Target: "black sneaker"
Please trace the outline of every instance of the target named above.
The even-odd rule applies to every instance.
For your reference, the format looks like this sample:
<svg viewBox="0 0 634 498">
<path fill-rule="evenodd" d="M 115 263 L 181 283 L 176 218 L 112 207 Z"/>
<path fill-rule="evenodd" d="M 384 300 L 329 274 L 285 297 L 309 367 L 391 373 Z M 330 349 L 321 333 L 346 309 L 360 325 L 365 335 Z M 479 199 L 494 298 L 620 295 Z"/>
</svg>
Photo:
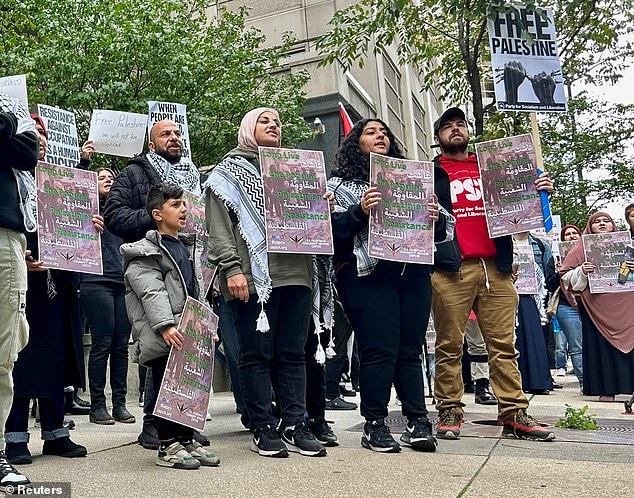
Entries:
<svg viewBox="0 0 634 498">
<path fill-rule="evenodd" d="M 139 435 L 137 439 L 138 442 L 143 448 L 153 450 L 159 450 L 160 442 L 156 428 L 151 417 L 143 416 L 143 426 L 142 431 Z"/>
<path fill-rule="evenodd" d="M 0 450 L 0 492 L 7 492 L 11 494 L 18 490 L 15 488 L 18 486 L 32 487 L 32 482 L 8 462 L 4 452 Z"/>
<path fill-rule="evenodd" d="M 312 433 L 317 441 L 324 446 L 329 447 L 337 446 L 339 445 L 337 437 L 325 419 L 321 418 L 316 419 L 309 421 L 309 427 Z"/>
<path fill-rule="evenodd" d="M 504 437 L 540 441 L 555 441 L 555 436 L 554 432 L 542 426 L 531 416 L 527 414 L 525 410 L 521 409 L 502 421 L 504 426 L 502 435 Z"/>
<path fill-rule="evenodd" d="M 325 405 L 325 410 L 354 410 L 357 408 L 357 404 L 353 402 L 349 402 L 340 397 L 337 397 L 333 399 L 327 399 Z"/>
<path fill-rule="evenodd" d="M 346 397 L 356 397 L 357 392 L 353 389 L 348 389 L 345 384 L 343 385 L 339 384 L 339 392 L 341 396 Z"/>
<path fill-rule="evenodd" d="M 400 440 L 405 444 L 415 449 L 426 452 L 436 452 L 437 441 L 432 434 L 432 426 L 427 418 L 419 418 L 408 423 L 405 428 L 405 432 L 401 435 Z"/>
<path fill-rule="evenodd" d="M 400 445 L 395 441 L 390 432 L 390 429 L 385 425 L 383 420 L 377 420 L 372 422 L 366 422 L 364 426 L 361 442 L 362 446 L 371 450 L 381 452 L 397 453 L 401 451 Z"/>
<path fill-rule="evenodd" d="M 317 457 L 326 456 L 327 452 L 323 445 L 317 441 L 304 422 L 300 422 L 294 426 L 286 429 L 282 435 L 282 441 L 287 447 L 289 451 L 300 453 L 300 455 Z"/>
<path fill-rule="evenodd" d="M 42 453 L 45 455 L 55 455 L 67 458 L 85 457 L 87 455 L 87 451 L 85 447 L 72 442 L 68 436 L 50 440 L 46 440 L 44 441 Z"/>
<path fill-rule="evenodd" d="M 288 451 L 286 446 L 282 441 L 276 429 L 268 426 L 255 430 L 252 442 L 251 450 L 258 453 L 260 456 L 264 456 L 280 458 L 288 457 Z"/>
<path fill-rule="evenodd" d="M 463 413 L 454 407 L 450 409 L 442 409 L 439 411 L 437 425 L 436 437 L 442 439 L 459 439 L 460 435 L 460 429 L 463 419 Z"/>
</svg>

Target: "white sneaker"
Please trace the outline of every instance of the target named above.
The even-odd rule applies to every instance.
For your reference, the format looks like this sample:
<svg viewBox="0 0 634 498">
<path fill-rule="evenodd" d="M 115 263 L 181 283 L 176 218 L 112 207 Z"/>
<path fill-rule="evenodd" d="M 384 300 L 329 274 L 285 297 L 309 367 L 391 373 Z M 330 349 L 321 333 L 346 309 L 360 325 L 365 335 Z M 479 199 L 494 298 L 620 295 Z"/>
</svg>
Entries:
<svg viewBox="0 0 634 498">
<path fill-rule="evenodd" d="M 31 487 L 32 485 L 30 480 L 9 463 L 4 452 L 0 450 L 0 491 L 12 494 L 17 491 L 17 486 Z"/>
<path fill-rule="evenodd" d="M 559 368 L 561 369 L 557 369 L 556 373 L 556 377 L 557 376 L 561 377 L 566 376 L 566 369 L 564 368 Z"/>
</svg>

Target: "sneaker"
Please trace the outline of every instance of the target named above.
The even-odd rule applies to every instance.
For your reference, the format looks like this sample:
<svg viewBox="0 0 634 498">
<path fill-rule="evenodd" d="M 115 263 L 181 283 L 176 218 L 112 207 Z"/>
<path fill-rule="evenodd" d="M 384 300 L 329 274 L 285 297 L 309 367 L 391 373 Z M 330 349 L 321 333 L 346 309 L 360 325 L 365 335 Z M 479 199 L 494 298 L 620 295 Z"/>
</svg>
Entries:
<svg viewBox="0 0 634 498">
<path fill-rule="evenodd" d="M 561 377 L 566 376 L 566 369 L 564 368 L 560 368 L 556 370 L 556 376 L 560 376 Z"/>
<path fill-rule="evenodd" d="M 463 419 L 463 413 L 455 407 L 450 409 L 441 409 L 439 412 L 437 426 L 436 437 L 442 439 L 453 439 L 451 440 L 459 439 L 460 435 L 460 429 Z"/>
<path fill-rule="evenodd" d="M 346 384 L 341 385 L 340 383 L 339 388 L 339 392 L 341 396 L 346 397 L 356 397 L 357 392 L 353 389 L 349 389 Z"/>
<path fill-rule="evenodd" d="M 282 440 L 289 451 L 300 453 L 300 455 L 317 457 L 326 456 L 327 452 L 323 445 L 317 441 L 304 422 L 301 422 L 288 428 L 282 433 Z"/>
<path fill-rule="evenodd" d="M 333 399 L 327 399 L 325 405 L 325 410 L 353 410 L 357 409 L 357 404 L 353 402 L 349 402 L 340 397 L 337 397 Z"/>
<path fill-rule="evenodd" d="M 405 432 L 401 435 L 400 440 L 405 444 L 412 447 L 412 448 L 426 452 L 436 452 L 437 441 L 432 434 L 432 426 L 427 418 L 419 418 L 408 423 L 405 428 Z"/>
<path fill-rule="evenodd" d="M 85 447 L 72 442 L 68 436 L 50 440 L 46 440 L 44 441 L 42 453 L 45 455 L 54 455 L 69 458 L 84 457 L 87 455 L 87 451 Z"/>
<path fill-rule="evenodd" d="M 191 441 L 189 444 L 185 445 L 185 450 L 192 456 L 199 461 L 202 466 L 215 467 L 219 466 L 220 460 L 216 455 L 212 453 L 207 451 L 201 444 L 196 441 Z"/>
<path fill-rule="evenodd" d="M 16 486 L 20 486 L 31 487 L 31 481 L 17 470 L 8 462 L 4 452 L 0 450 L 0 491 L 12 494 L 14 491 Z"/>
<path fill-rule="evenodd" d="M 277 431 L 273 428 L 267 425 L 265 427 L 255 430 L 252 442 L 251 450 L 263 456 L 282 458 L 288 457 L 288 449 L 282 441 Z"/>
<path fill-rule="evenodd" d="M 497 405 L 497 399 L 490 391 L 488 387 L 484 386 L 480 387 L 481 386 L 476 386 L 475 397 L 475 403 L 485 405 Z"/>
<path fill-rule="evenodd" d="M 138 402 L 138 406 L 140 407 L 144 407 L 145 403 L 145 397 L 143 392 L 142 391 L 139 395 Z"/>
<path fill-rule="evenodd" d="M 390 432 L 390 428 L 385 425 L 383 420 L 367 421 L 364 425 L 363 433 L 361 441 L 362 446 L 377 452 L 396 453 L 401 451 L 400 445 L 395 441 Z"/>
<path fill-rule="evenodd" d="M 533 417 L 527 414 L 525 410 L 521 409 L 503 421 L 504 428 L 502 434 L 503 437 L 541 441 L 551 441 L 555 440 L 555 434 L 550 430 L 541 426 Z"/>
<path fill-rule="evenodd" d="M 179 442 L 175 442 L 170 445 L 159 449 L 156 461 L 156 465 L 164 467 L 170 467 L 175 469 L 190 470 L 196 469 L 201 466 L 201 462 L 194 458 Z"/>
<path fill-rule="evenodd" d="M 138 442 L 143 448 L 153 450 L 159 450 L 160 442 L 156 428 L 151 418 L 144 417 L 143 422 L 143 426 L 142 431 L 139 435 L 137 439 Z"/>
<path fill-rule="evenodd" d="M 63 427 L 69 429 L 67 430 L 71 430 L 75 429 L 76 425 L 73 419 L 69 419 L 65 418 L 63 420 Z M 40 427 L 40 423 L 39 418 L 36 422 L 36 427 Z"/>
<path fill-rule="evenodd" d="M 29 450 L 26 442 L 14 443 L 10 442 L 6 442 L 5 448 L 5 452 L 6 458 L 9 464 L 16 465 L 23 465 L 32 463 L 32 456 Z"/>
<path fill-rule="evenodd" d="M 331 447 L 339 445 L 337 437 L 325 419 L 321 418 L 316 419 L 309 421 L 309 427 L 316 440 L 321 444 L 326 447 Z"/>
</svg>

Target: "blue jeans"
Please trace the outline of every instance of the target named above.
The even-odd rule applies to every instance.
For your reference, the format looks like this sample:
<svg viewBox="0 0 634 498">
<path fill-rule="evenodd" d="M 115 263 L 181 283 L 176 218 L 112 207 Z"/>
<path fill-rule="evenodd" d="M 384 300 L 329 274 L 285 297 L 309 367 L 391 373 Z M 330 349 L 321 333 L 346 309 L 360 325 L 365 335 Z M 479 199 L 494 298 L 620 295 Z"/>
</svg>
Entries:
<svg viewBox="0 0 634 498">
<path fill-rule="evenodd" d="M 565 343 L 558 336 L 564 335 L 567 342 L 567 348 L 571 358 L 574 372 L 581 385 L 583 381 L 582 352 L 582 327 L 578 312 L 571 306 L 560 304 L 557 310 L 557 317 L 562 331 L 556 335 L 557 343 L 557 357 L 563 356 L 565 359 L 566 349 Z M 559 359 L 556 364 L 559 368 Z M 560 348 L 560 343 L 564 346 Z"/>
</svg>

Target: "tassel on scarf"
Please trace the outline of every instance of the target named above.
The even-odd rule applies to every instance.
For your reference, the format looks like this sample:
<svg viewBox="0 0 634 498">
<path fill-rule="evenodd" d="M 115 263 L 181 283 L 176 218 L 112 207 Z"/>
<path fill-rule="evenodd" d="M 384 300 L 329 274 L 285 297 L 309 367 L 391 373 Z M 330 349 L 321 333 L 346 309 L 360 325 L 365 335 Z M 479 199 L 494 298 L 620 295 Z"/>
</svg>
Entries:
<svg viewBox="0 0 634 498">
<path fill-rule="evenodd" d="M 267 333 L 270 329 L 270 327 L 268 319 L 264 309 L 264 303 L 261 303 L 262 308 L 257 320 L 256 325 L 256 330 L 262 333 Z"/>
<path fill-rule="evenodd" d="M 332 329 L 330 331 L 330 339 L 327 347 L 325 353 L 327 358 L 330 359 L 336 356 L 336 353 L 334 349 L 335 345 L 334 340 Z"/>
<path fill-rule="evenodd" d="M 49 299 L 52 299 L 56 297 L 57 293 L 56 288 L 51 271 L 47 269 L 47 295 Z"/>
<path fill-rule="evenodd" d="M 317 363 L 321 365 L 325 363 L 326 359 L 326 355 L 322 346 L 319 342 L 317 348 L 315 355 L 314 356 Z"/>
</svg>

